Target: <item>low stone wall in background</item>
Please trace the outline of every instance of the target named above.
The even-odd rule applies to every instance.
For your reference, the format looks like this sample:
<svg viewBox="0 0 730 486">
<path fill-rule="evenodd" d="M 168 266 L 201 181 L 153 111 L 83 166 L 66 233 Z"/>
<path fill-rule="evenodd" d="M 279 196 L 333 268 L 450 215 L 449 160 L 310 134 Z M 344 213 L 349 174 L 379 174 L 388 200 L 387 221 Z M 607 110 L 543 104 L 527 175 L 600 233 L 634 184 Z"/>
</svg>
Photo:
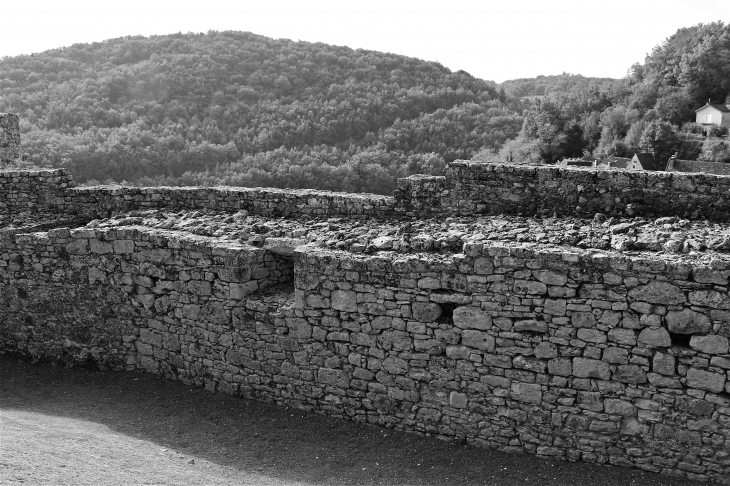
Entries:
<svg viewBox="0 0 730 486">
<path fill-rule="evenodd" d="M 508 214 L 573 216 L 591 218 L 597 213 L 620 216 L 640 216 L 647 217 L 676 216 L 688 219 L 705 219 L 722 222 L 730 221 L 730 177 L 693 173 L 638 171 L 614 169 L 590 169 L 549 166 L 519 166 L 457 161 L 447 167 L 444 178 L 419 176 L 400 180 L 397 195 L 401 207 L 416 214 L 436 208 L 440 213 L 465 215 L 478 214 Z M 435 193 L 434 188 L 442 184 L 444 188 L 440 194 Z"/>
</svg>

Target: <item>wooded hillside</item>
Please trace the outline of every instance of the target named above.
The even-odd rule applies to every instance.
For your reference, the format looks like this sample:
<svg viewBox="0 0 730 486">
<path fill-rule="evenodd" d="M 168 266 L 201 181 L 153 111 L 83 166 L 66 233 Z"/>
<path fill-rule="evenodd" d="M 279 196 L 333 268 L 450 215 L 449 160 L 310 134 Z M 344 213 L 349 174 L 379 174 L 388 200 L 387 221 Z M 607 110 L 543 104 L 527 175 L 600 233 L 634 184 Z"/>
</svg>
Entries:
<svg viewBox="0 0 730 486">
<path fill-rule="evenodd" d="M 483 147 L 499 148 L 505 140 L 516 137 L 523 121 L 513 106 L 507 106 L 493 83 L 479 80 L 464 72 L 452 72 L 439 64 L 392 54 L 286 40 L 277 40 L 242 32 L 213 32 L 149 37 L 128 37 L 0 60 L 0 110 L 22 115 L 23 149 L 32 164 L 68 167 L 78 180 L 124 180 L 138 183 L 267 185 L 281 187 L 305 187 L 390 193 L 398 177 L 420 172 L 439 173 L 447 160 L 470 157 Z"/>
</svg>

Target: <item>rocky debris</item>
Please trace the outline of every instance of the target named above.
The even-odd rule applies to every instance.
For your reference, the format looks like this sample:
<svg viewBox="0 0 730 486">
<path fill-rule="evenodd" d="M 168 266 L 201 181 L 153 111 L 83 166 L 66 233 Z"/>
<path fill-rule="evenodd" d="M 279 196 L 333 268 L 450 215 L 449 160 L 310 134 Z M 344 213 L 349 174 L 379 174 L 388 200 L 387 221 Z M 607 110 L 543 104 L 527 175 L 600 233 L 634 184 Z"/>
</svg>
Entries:
<svg viewBox="0 0 730 486">
<path fill-rule="evenodd" d="M 544 245 L 616 251 L 627 254 L 658 253 L 696 259 L 708 255 L 730 253 L 730 224 L 682 220 L 673 216 L 654 219 L 638 218 L 609 218 L 599 213 L 591 220 L 576 218 L 534 218 L 515 216 L 493 216 L 385 220 L 365 217 L 351 218 L 266 218 L 249 214 L 245 210 L 234 213 L 207 210 L 187 211 L 149 210 L 133 211 L 106 219 L 89 222 L 88 227 L 141 226 L 189 232 L 194 234 L 244 242 L 260 247 L 275 246 L 280 238 L 297 239 L 326 248 L 362 253 L 389 251 L 404 253 L 422 252 L 461 253 L 465 244 L 492 241 L 545 244 Z"/>
</svg>

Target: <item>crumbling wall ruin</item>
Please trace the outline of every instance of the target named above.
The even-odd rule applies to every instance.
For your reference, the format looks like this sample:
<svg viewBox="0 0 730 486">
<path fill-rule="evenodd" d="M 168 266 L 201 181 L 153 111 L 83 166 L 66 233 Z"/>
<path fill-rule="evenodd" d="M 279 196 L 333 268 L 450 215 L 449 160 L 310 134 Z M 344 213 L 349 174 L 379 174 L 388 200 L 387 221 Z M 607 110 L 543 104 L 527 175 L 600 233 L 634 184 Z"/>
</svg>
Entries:
<svg viewBox="0 0 730 486">
<path fill-rule="evenodd" d="M 16 114 L 0 113 L 0 169 L 7 167 L 16 162 L 20 157 L 20 139 L 19 118 Z"/>
<path fill-rule="evenodd" d="M 153 372 L 216 390 L 314 410 L 344 418 L 464 440 L 474 444 L 565 459 L 621 465 L 727 484 L 730 473 L 730 256 L 720 253 L 706 257 L 602 251 L 555 245 L 465 239 L 459 250 L 358 253 L 328 250 L 312 245 L 298 247 L 291 257 L 241 243 L 143 227 L 96 228 L 89 226 L 0 235 L 0 349 L 76 364 Z M 540 203 L 538 184 L 506 168 L 489 199 L 481 181 L 423 177 L 404 180 L 397 198 L 269 189 L 74 188 L 66 171 L 0 172 L 0 208 L 21 207 L 92 219 L 140 208 L 247 210 L 262 215 L 355 216 L 369 213 L 406 220 L 426 214 L 558 211 L 560 198 Z M 601 189 L 619 175 L 570 170 L 559 173 L 559 188 L 583 181 L 586 213 L 598 208 L 619 213 L 631 208 L 615 200 L 627 187 Z M 723 208 L 726 181 L 671 174 L 663 187 L 692 187 L 693 208 Z M 639 210 L 663 216 L 648 200 L 664 200 L 656 182 Z M 449 169 L 495 172 L 501 171 L 459 163 Z M 507 189 L 506 180 L 525 185 L 524 192 Z M 467 186 L 466 204 L 452 191 Z M 543 168 L 527 168 L 537 177 Z"/>
</svg>

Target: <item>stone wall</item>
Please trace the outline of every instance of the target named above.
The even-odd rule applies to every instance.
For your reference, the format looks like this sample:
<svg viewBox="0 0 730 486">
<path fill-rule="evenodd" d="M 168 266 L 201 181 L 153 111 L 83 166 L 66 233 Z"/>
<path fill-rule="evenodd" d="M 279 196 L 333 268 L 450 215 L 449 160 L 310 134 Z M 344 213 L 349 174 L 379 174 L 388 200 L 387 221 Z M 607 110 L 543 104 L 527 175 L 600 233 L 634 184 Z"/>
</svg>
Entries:
<svg viewBox="0 0 730 486">
<path fill-rule="evenodd" d="M 421 432 L 511 451 L 525 451 L 543 456 L 627 466 L 730 484 L 730 258 L 718 252 L 711 258 L 655 254 L 642 256 L 516 242 L 466 241 L 458 251 L 360 254 L 300 246 L 292 258 L 235 242 L 143 227 L 86 228 L 8 234 L 0 238 L 0 349 L 77 365 L 92 364 L 103 368 L 150 371 L 211 389 L 295 406 L 354 420 Z M 0 213 L 40 210 L 79 214 L 87 220 L 129 210 L 151 208 L 245 210 L 262 215 L 417 217 L 456 213 L 563 211 L 562 200 L 588 208 L 649 214 L 660 200 L 677 211 L 677 200 L 688 199 L 694 208 L 722 208 L 724 179 L 708 176 L 492 166 L 452 163 L 445 177 L 410 178 L 400 182 L 396 198 L 306 191 L 217 188 L 76 188 L 64 170 L 0 172 Z"/>
<path fill-rule="evenodd" d="M 16 162 L 20 157 L 20 139 L 19 118 L 16 114 L 0 113 L 0 169 L 11 164 Z"/>
<path fill-rule="evenodd" d="M 563 216 L 567 215 L 592 218 L 596 212 L 612 215 L 657 217 L 662 216 L 677 216 L 689 219 L 705 219 L 725 222 L 730 221 L 730 177 L 712 175 L 670 172 L 633 171 L 617 169 L 594 170 L 569 167 L 543 166 L 516 166 L 457 161 L 448 165 L 444 179 L 437 177 L 425 178 L 421 176 L 400 180 L 398 195 L 400 207 L 412 212 L 420 212 L 435 208 L 442 213 L 471 214 L 522 214 L 526 215 L 545 214 Z M 443 183 L 443 190 L 440 195 L 434 193 L 434 188 Z"/>
<path fill-rule="evenodd" d="M 310 216 L 354 216 L 389 217 L 396 214 L 396 203 L 392 197 L 369 194 L 353 194 L 311 190 L 295 190 L 268 188 L 198 187 L 161 187 L 145 188 L 118 186 L 77 187 L 66 169 L 41 169 L 37 170 L 0 170 L 0 213 L 35 209 L 71 215 L 79 215 L 89 219 L 102 218 L 133 210 L 161 208 L 180 210 L 214 209 L 225 211 L 246 210 L 253 214 L 272 217 L 305 215 Z"/>
<path fill-rule="evenodd" d="M 76 184 L 66 170 L 52 170 L 40 169 L 38 170 L 0 170 L 0 215 L 32 211 L 44 211 L 52 209 L 58 203 L 60 194 Z"/>
<path fill-rule="evenodd" d="M 621 465 L 727 483 L 730 476 L 730 353 L 727 346 L 730 333 L 730 263 L 717 260 L 707 265 L 522 245 L 466 243 L 461 254 L 360 255 L 301 246 L 292 262 L 258 248 L 145 228 L 120 228 L 116 230 L 56 230 L 13 237 L 0 248 L 0 341 L 2 348 L 76 364 L 91 362 L 114 369 L 142 369 L 225 392 L 284 403 L 349 419 L 428 433 L 510 451 L 525 451 L 543 456 Z M 293 304 L 285 290 L 270 296 L 256 289 L 290 281 L 294 273 Z"/>
<path fill-rule="evenodd" d="M 229 327 L 242 321 L 241 304 L 249 294 L 283 283 L 291 285 L 293 274 L 293 261 L 258 248 L 184 233 L 130 227 L 114 230 L 58 229 L 0 239 L 0 348 L 74 364 L 82 364 L 91 361 L 104 368 L 121 369 L 141 368 L 176 376 L 171 367 L 180 364 L 167 351 L 180 351 L 182 345 L 186 346 L 184 354 L 201 352 L 196 343 L 218 324 Z M 155 352 L 162 365 L 152 365 L 152 343 L 161 346 Z M 182 375 L 196 377 L 195 373 L 187 369 Z M 161 328 L 173 330 L 161 334 Z"/>
</svg>

